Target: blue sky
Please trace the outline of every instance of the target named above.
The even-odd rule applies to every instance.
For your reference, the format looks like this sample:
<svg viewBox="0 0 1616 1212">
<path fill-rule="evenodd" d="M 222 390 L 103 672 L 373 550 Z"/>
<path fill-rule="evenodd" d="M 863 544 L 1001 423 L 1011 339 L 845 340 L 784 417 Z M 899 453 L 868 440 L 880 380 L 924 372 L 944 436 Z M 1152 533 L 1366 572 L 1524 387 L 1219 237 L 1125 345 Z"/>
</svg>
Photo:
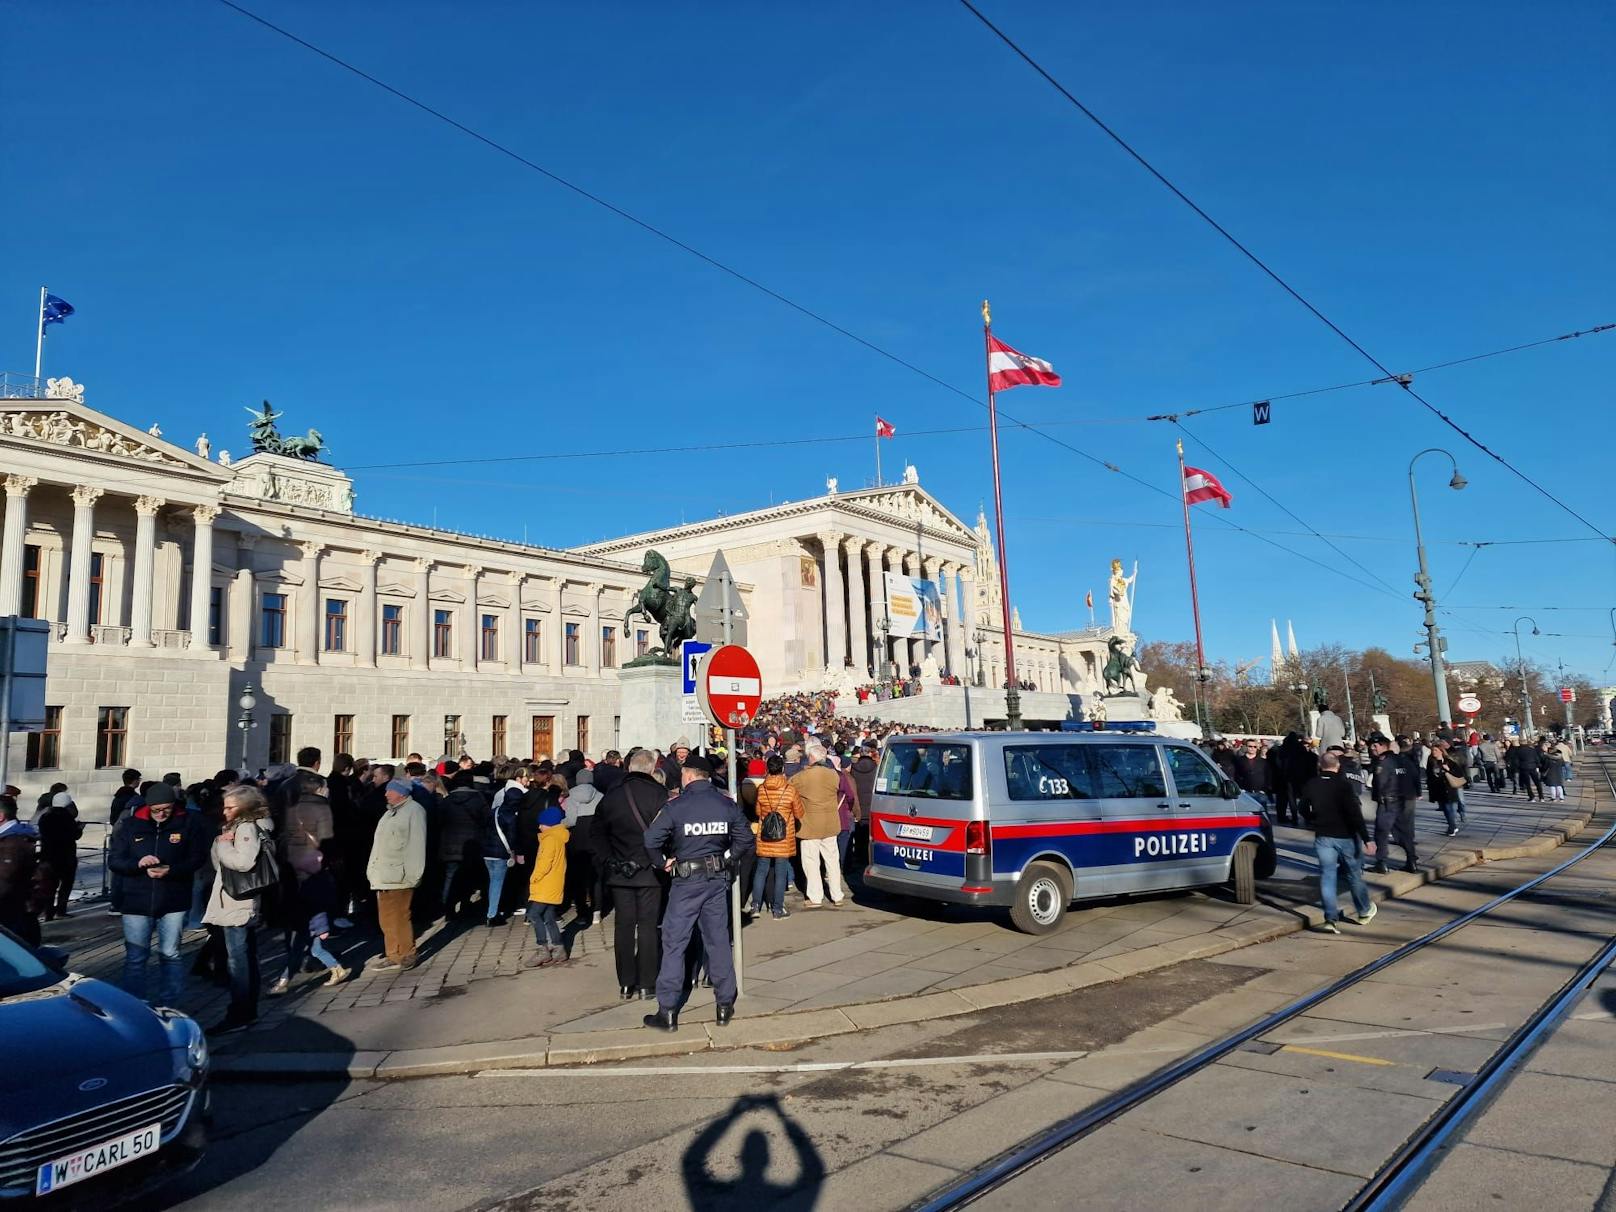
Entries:
<svg viewBox="0 0 1616 1212">
<path fill-rule="evenodd" d="M 168 4 L 9 4 L 0 15 L 8 254 L 0 265 L 0 365 L 31 370 L 33 315 L 41 282 L 79 308 L 48 340 L 46 371 L 88 382 L 90 404 L 183 441 L 206 429 L 217 448 L 246 449 L 241 407 L 269 397 L 297 430 L 316 425 L 357 481 L 361 511 L 559 545 L 818 494 L 832 473 L 848 488 L 873 477 L 871 441 L 731 450 L 730 442 L 867 435 L 878 412 L 900 430 L 882 451 L 889 474 L 912 459 L 926 486 L 969 521 L 991 491 L 984 433 L 914 434 L 983 423 L 982 409 L 762 296 L 216 4 L 179 0 Z M 991 297 L 999 336 L 1056 364 L 1067 386 L 1001 396 L 1009 412 L 1171 491 L 1174 432 L 1136 418 L 1372 377 L 1374 371 L 1183 208 L 969 17 L 951 4 L 337 4 L 259 0 L 258 11 L 970 393 L 983 390 L 979 300 Z M 992 5 L 986 11 L 1158 165 L 1389 366 L 1413 367 L 1616 320 L 1612 109 L 1616 11 L 1589 3 Z M 1265 429 L 1237 408 L 1188 423 L 1228 461 L 1349 552 L 1396 590 L 1374 591 L 1199 517 L 1197 545 L 1210 654 L 1233 661 L 1265 654 L 1269 617 L 1294 618 L 1300 641 L 1408 648 L 1419 637 L 1405 466 L 1422 446 L 1453 449 L 1471 487 L 1452 494 L 1437 458 L 1422 464 L 1422 498 L 1437 590 L 1460 609 L 1448 618 L 1451 657 L 1500 658 L 1518 613 L 1543 625 L 1529 654 L 1598 676 L 1611 659 L 1616 557 L 1598 541 L 1487 547 L 1474 557 L 1457 540 L 1584 539 L 1589 533 L 1392 388 L 1376 386 L 1279 404 Z M 1111 555 L 1142 563 L 1136 627 L 1152 639 L 1191 634 L 1177 505 L 1024 431 L 1003 443 L 1014 596 L 1028 627 L 1077 626 Z M 1616 524 L 1607 483 L 1615 332 L 1422 376 L 1426 396 L 1609 532 Z M 1236 498 L 1228 518 L 1368 580 L 1315 538 L 1191 441 L 1189 459 L 1223 476 Z M 578 455 L 708 442 L 706 455 Z"/>
</svg>

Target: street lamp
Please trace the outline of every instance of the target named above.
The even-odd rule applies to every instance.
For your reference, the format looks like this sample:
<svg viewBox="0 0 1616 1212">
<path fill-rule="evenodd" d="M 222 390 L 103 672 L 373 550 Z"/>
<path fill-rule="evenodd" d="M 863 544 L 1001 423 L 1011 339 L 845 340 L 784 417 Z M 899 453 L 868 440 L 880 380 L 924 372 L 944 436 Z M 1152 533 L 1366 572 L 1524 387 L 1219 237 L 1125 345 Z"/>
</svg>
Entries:
<svg viewBox="0 0 1616 1212">
<path fill-rule="evenodd" d="M 1516 620 L 1513 628 L 1517 644 L 1518 666 L 1521 682 L 1521 690 L 1524 707 L 1524 735 L 1531 736 L 1535 731 L 1532 706 L 1529 700 L 1529 691 L 1521 645 L 1519 626 L 1521 621 L 1532 622 L 1532 635 L 1540 635 L 1539 627 L 1531 616 L 1521 616 Z"/>
<path fill-rule="evenodd" d="M 236 723 L 241 735 L 241 761 L 240 776 L 245 779 L 248 766 L 248 739 L 250 730 L 257 726 L 257 722 L 253 715 L 257 702 L 251 683 L 246 683 L 237 702 L 241 713 Z"/>
<path fill-rule="evenodd" d="M 1306 696 L 1310 688 L 1309 684 L 1304 680 L 1292 684 L 1289 689 L 1298 695 L 1299 715 L 1303 737 L 1306 738 L 1310 730 L 1309 723 L 1306 712 Z"/>
<path fill-rule="evenodd" d="M 1429 453 L 1439 453 L 1448 458 L 1453 470 L 1448 486 L 1454 490 L 1461 490 L 1468 484 L 1458 469 L 1454 455 L 1442 448 L 1428 448 L 1416 454 L 1410 461 L 1408 475 L 1418 557 L 1418 571 L 1415 580 L 1419 588 L 1414 597 L 1424 604 L 1424 623 L 1439 720 L 1451 722 L 1444 665 L 1443 646 L 1436 618 L 1435 596 L 1432 591 L 1421 527 L 1414 471 L 1418 459 Z"/>
</svg>

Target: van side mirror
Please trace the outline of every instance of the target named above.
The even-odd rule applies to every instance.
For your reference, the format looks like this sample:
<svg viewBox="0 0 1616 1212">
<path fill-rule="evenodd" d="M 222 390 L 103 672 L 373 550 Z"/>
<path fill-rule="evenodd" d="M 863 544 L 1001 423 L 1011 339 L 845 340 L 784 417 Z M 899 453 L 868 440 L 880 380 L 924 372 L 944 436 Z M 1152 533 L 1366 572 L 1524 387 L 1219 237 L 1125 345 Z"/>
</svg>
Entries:
<svg viewBox="0 0 1616 1212">
<path fill-rule="evenodd" d="M 1222 783 L 1222 798 L 1230 800 L 1238 799 L 1241 792 L 1239 786 L 1231 780 L 1225 778 Z"/>
</svg>

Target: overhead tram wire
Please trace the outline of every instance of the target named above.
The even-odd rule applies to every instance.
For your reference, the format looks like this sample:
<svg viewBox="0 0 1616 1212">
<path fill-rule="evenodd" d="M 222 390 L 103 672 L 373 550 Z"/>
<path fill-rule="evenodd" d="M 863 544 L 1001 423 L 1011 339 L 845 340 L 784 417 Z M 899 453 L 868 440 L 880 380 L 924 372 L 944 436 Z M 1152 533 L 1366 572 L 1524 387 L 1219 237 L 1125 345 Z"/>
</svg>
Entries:
<svg viewBox="0 0 1616 1212">
<path fill-rule="evenodd" d="M 1409 376 L 1399 376 L 1360 344 L 1192 199 L 1083 102 L 969 0 L 959 0 L 963 7 L 1112 141 L 1285 292 L 1380 372 L 1387 381 L 1395 381 L 1409 396 L 1472 445 L 1607 542 L 1616 545 L 1616 538 L 1492 449 L 1416 391 Z"/>
</svg>

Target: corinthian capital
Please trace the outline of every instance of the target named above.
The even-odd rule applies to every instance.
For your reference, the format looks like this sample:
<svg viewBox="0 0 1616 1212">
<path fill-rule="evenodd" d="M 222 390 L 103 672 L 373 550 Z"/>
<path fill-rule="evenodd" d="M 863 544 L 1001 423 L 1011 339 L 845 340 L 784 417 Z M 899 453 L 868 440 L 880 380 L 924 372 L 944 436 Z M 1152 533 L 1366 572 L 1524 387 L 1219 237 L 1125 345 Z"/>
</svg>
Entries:
<svg viewBox="0 0 1616 1212">
<path fill-rule="evenodd" d="M 7 495 L 13 497 L 26 497 L 30 490 L 38 485 L 38 478 L 29 476 L 13 474 L 5 476 L 4 487 Z"/>
<path fill-rule="evenodd" d="M 87 485 L 80 485 L 72 488 L 71 495 L 76 507 L 86 508 L 93 507 L 98 500 L 104 495 L 105 490 L 101 488 Z"/>
</svg>

